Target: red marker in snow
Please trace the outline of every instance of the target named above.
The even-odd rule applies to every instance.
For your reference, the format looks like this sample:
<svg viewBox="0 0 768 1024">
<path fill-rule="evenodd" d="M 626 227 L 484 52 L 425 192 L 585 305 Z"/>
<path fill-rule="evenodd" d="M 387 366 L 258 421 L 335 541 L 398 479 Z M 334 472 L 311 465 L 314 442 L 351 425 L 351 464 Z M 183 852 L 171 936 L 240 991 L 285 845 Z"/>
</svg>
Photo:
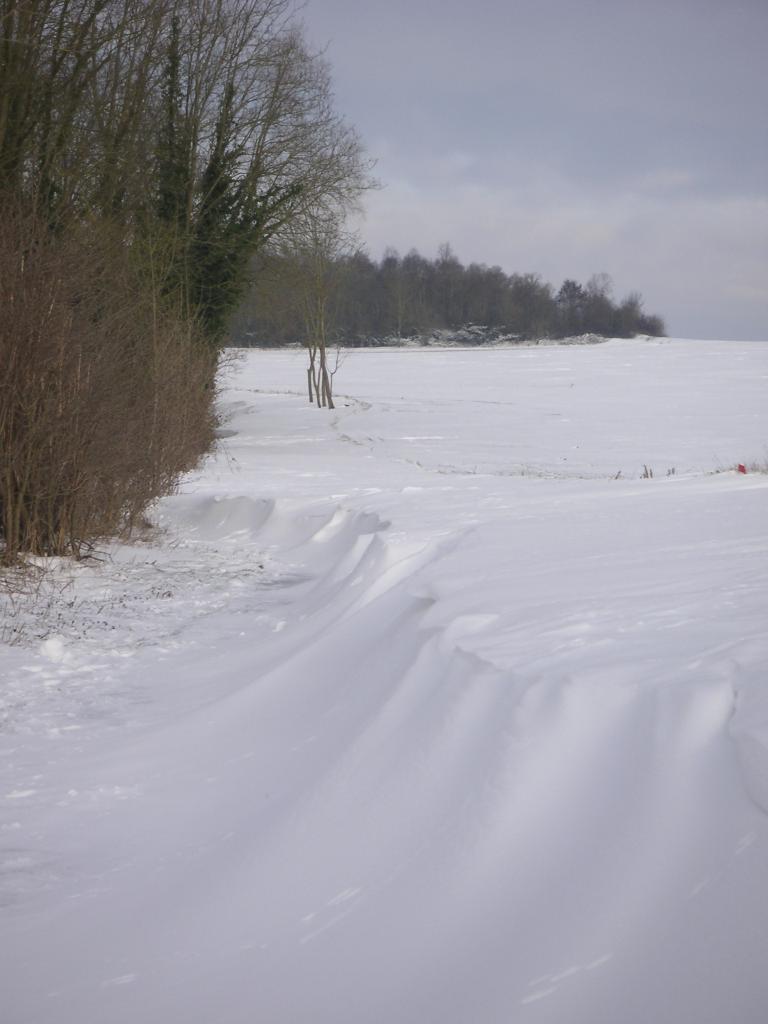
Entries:
<svg viewBox="0 0 768 1024">
<path fill-rule="evenodd" d="M 738 464 L 737 468 L 737 472 L 742 474 L 746 474 L 747 470 L 746 471 L 746 466 L 743 464 Z"/>
</svg>

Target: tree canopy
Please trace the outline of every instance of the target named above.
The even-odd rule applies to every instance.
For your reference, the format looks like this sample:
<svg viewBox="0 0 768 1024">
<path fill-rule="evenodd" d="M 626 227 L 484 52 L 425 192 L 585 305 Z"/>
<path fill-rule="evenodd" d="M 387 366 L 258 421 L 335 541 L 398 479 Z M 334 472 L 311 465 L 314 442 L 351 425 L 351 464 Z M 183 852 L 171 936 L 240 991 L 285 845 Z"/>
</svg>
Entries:
<svg viewBox="0 0 768 1024">
<path fill-rule="evenodd" d="M 332 325 L 333 340 L 352 345 L 423 335 L 440 328 L 457 329 L 479 324 L 498 334 L 520 338 L 563 337 L 590 333 L 627 338 L 636 334 L 663 335 L 666 327 L 660 317 L 644 313 L 641 296 L 634 292 L 619 302 L 613 301 L 610 276 L 596 273 L 585 285 L 568 278 L 557 291 L 535 273 L 505 273 L 500 267 L 474 263 L 464 266 L 449 245 L 442 246 L 433 260 L 412 249 L 404 258 L 390 248 L 378 262 L 359 249 L 333 255 L 335 287 L 328 301 L 327 323 Z M 295 267 L 299 254 L 273 247 L 265 251 L 255 267 L 252 286 L 234 324 L 233 339 L 238 344 L 280 344 L 301 340 Z"/>
</svg>

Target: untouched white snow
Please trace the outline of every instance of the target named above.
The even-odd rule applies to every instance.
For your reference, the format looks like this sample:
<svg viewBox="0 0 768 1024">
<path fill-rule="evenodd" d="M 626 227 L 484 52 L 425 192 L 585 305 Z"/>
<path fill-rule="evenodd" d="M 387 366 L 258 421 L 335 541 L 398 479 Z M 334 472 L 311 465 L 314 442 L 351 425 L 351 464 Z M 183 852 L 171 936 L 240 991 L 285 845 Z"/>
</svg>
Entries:
<svg viewBox="0 0 768 1024">
<path fill-rule="evenodd" d="M 24 626 L 27 643 L 0 647 L 0 1013 L 3 1024 L 595 1024 L 764 1024 L 768 1008 L 768 475 L 732 472 L 734 464 L 768 461 L 768 344 L 623 340 L 592 347 L 351 352 L 338 373 L 339 408 L 332 414 L 306 406 L 301 352 L 252 352 L 231 373 L 221 401 L 228 418 L 220 453 L 156 511 L 161 529 L 151 541 L 109 548 L 109 561 L 57 568 L 63 590 L 2 624 Z"/>
</svg>

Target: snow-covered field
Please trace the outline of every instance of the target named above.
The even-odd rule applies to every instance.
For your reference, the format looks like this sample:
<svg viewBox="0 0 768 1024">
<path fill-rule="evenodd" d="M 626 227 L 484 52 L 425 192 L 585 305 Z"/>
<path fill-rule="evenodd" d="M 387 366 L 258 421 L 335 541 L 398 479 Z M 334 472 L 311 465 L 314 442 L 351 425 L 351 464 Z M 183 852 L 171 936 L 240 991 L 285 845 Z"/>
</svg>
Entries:
<svg viewBox="0 0 768 1024">
<path fill-rule="evenodd" d="M 158 532 L 139 543 L 108 548 L 108 561 L 58 568 L 58 585 L 0 624 L 7 640 L 16 624 L 27 638 L 0 651 L 0 1020 L 15 1024 L 764 1024 L 768 1004 L 768 474 L 732 472 L 735 463 L 768 463 L 768 344 L 660 340 L 578 347 L 351 352 L 335 378 L 340 407 L 331 414 L 306 405 L 302 353 L 251 352 L 231 371 L 221 399 L 227 419 L 220 453 L 157 510 Z"/>
</svg>

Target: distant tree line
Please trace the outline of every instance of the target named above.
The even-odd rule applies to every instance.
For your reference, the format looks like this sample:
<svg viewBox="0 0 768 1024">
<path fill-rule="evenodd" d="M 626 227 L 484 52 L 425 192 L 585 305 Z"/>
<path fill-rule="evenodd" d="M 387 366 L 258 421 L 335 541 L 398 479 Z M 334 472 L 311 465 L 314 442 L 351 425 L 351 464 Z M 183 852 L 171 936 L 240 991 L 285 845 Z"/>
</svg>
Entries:
<svg viewBox="0 0 768 1024">
<path fill-rule="evenodd" d="M 137 521 L 152 498 L 168 491 L 212 443 L 217 352 L 247 281 L 248 264 L 261 249 L 318 208 L 344 209 L 369 183 L 358 137 L 334 111 L 328 66 L 308 48 L 293 18 L 293 0 L 0 0 L 0 560 L 11 561 L 24 552 L 59 554 L 87 550 L 94 539 Z"/>
<path fill-rule="evenodd" d="M 356 344 L 426 335 L 438 328 L 460 329 L 468 325 L 482 325 L 504 335 L 520 338 L 559 338 L 589 333 L 613 337 L 630 337 L 640 334 L 659 336 L 666 332 L 662 318 L 644 312 L 641 296 L 636 291 L 620 301 L 613 300 L 610 276 L 597 273 L 584 284 L 567 278 L 557 290 L 534 273 L 506 274 L 500 267 L 474 263 L 464 266 L 448 245 L 443 245 L 432 261 L 412 249 L 404 258 L 391 249 L 377 262 L 361 251 L 327 255 L 326 329 L 329 341 Z M 253 283 L 232 325 L 232 339 L 236 344 L 253 345 L 285 344 L 306 339 L 300 312 L 302 289 L 306 283 L 298 269 L 296 254 L 285 250 L 264 252 L 253 269 Z"/>
</svg>

